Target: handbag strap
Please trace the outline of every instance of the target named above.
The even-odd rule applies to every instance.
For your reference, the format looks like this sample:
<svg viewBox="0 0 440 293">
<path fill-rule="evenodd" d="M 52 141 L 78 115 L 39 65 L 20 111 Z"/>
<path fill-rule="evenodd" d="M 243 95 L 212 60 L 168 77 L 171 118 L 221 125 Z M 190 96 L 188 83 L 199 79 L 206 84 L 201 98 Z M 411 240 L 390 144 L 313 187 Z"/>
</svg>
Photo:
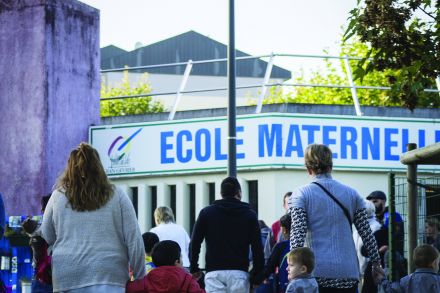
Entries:
<svg viewBox="0 0 440 293">
<path fill-rule="evenodd" d="M 317 182 L 313 182 L 311 183 L 315 184 L 321 188 L 329 197 L 335 201 L 337 205 L 341 208 L 345 215 L 350 225 L 350 229 L 352 229 L 352 223 L 349 212 L 336 197 L 331 194 L 328 190 L 319 183 Z"/>
</svg>

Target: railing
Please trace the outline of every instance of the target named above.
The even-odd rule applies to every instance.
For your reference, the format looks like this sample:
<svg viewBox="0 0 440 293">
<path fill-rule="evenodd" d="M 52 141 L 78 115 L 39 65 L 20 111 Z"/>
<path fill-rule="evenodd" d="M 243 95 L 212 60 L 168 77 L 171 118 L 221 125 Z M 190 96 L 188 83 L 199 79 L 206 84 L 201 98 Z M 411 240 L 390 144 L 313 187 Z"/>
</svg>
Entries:
<svg viewBox="0 0 440 293">
<path fill-rule="evenodd" d="M 358 116 L 362 116 L 361 107 L 358 100 L 357 89 L 386 90 L 390 90 L 392 87 L 382 86 L 359 86 L 355 84 L 353 77 L 349 60 L 362 60 L 360 57 L 317 55 L 285 54 L 273 54 L 267 55 L 236 57 L 237 61 L 241 60 L 252 59 L 269 58 L 262 83 L 242 86 L 237 86 L 236 89 L 241 89 L 262 88 L 258 98 L 255 113 L 261 113 L 263 102 L 266 96 L 268 88 L 276 86 L 297 87 L 312 87 L 335 88 L 341 88 L 350 89 L 356 114 Z M 275 57 L 307 58 L 330 59 L 336 59 L 343 60 L 349 85 L 323 84 L 287 83 L 269 83 L 270 80 Z M 176 92 L 155 92 L 144 94 L 129 96 L 122 96 L 107 98 L 104 100 L 112 100 L 128 98 L 132 98 L 150 96 L 163 96 L 176 95 L 172 109 L 169 114 L 168 120 L 173 120 L 182 96 L 185 94 L 206 92 L 225 91 L 228 87 L 204 88 L 192 90 L 185 90 L 193 65 L 220 62 L 226 62 L 228 58 L 221 58 L 215 59 L 194 61 L 190 60 L 183 62 L 143 66 L 129 67 L 101 70 L 101 73 L 119 72 L 159 68 L 181 66 L 185 66 L 185 70 L 181 82 Z M 436 80 L 437 89 L 424 89 L 425 92 L 429 92 L 440 93 L 440 76 Z"/>
</svg>

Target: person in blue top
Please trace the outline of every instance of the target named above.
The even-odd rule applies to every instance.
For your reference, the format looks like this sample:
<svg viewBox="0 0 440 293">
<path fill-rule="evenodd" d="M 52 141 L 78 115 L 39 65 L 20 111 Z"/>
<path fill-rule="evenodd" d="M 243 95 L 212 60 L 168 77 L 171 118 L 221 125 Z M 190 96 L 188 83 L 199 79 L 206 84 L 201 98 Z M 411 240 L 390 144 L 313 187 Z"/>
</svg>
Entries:
<svg viewBox="0 0 440 293">
<path fill-rule="evenodd" d="M 376 219 L 382 224 L 383 228 L 388 229 L 389 217 L 388 206 L 386 206 L 386 199 L 387 201 L 386 195 L 383 191 L 377 190 L 370 193 L 366 198 L 366 199 L 370 201 L 375 205 L 376 211 Z M 395 233 L 397 242 L 396 248 L 399 253 L 403 255 L 404 237 L 404 225 L 402 216 L 397 212 L 395 212 Z M 379 253 L 384 254 L 388 247 L 386 246 L 384 247 L 379 247 Z"/>
<path fill-rule="evenodd" d="M 414 293 L 418 292 L 429 293 L 436 293 L 440 292 L 440 275 L 437 273 L 439 269 L 439 263 L 440 259 L 438 250 L 434 247 L 428 244 L 424 244 L 414 248 L 413 259 L 416 268 L 415 272 L 403 278 L 396 282 L 391 282 L 386 279 L 385 271 L 381 267 L 376 267 L 373 273 L 376 279 L 380 280 L 379 286 L 386 292 L 397 293 Z"/>
<path fill-rule="evenodd" d="M 375 266 L 379 266 L 380 262 L 376 241 L 370 229 L 364 201 L 357 191 L 350 187 L 341 183 L 333 178 L 331 174 L 333 166 L 332 152 L 325 144 L 312 144 L 307 147 L 304 153 L 305 164 L 307 171 L 312 177 L 312 182 L 295 190 L 289 200 L 289 205 L 292 222 L 290 233 L 290 249 L 306 246 L 312 249 L 316 258 L 314 275 L 319 286 L 319 293 L 356 293 L 360 275 L 357 254 L 352 235 L 352 223 L 356 227 L 367 251 L 368 255 Z"/>
</svg>

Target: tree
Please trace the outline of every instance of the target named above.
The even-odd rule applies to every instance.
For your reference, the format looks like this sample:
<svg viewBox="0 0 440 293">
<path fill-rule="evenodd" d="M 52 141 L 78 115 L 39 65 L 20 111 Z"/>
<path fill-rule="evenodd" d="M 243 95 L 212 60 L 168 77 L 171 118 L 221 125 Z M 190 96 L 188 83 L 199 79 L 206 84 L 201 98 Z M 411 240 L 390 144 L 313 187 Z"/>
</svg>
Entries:
<svg viewBox="0 0 440 293">
<path fill-rule="evenodd" d="M 106 87 L 104 83 L 101 86 L 101 117 L 129 115 L 164 112 L 164 105 L 157 101 L 153 101 L 151 96 L 115 99 L 113 100 L 106 100 L 107 98 L 129 96 L 135 96 L 147 94 L 151 92 L 151 87 L 147 82 L 147 76 L 145 75 L 135 87 L 132 87 L 128 78 L 128 72 L 125 70 L 121 85 L 118 87 Z"/>
<path fill-rule="evenodd" d="M 294 99 L 288 100 L 302 103 L 344 104 L 353 104 L 353 98 L 350 89 L 346 88 L 305 87 L 297 87 Z M 339 68 L 328 59 L 325 59 L 325 70 L 316 70 L 312 72 L 311 77 L 307 80 L 303 75 L 296 79 L 295 83 L 316 84 L 339 85 L 349 85 L 345 64 L 342 58 L 339 62 Z M 357 96 L 361 105 L 379 106 L 394 106 L 398 104 L 395 101 L 391 100 L 388 92 L 383 90 L 363 89 L 357 89 Z M 388 77 L 390 70 L 382 72 L 374 71 L 365 76 L 363 80 L 357 82 L 357 86 L 388 86 Z M 340 56 L 363 56 L 368 49 L 368 46 L 356 41 L 346 42 L 341 44 L 341 51 Z M 350 60 L 349 63 L 352 69 L 357 61 Z"/>
<path fill-rule="evenodd" d="M 342 104 L 353 105 L 353 100 L 351 92 L 349 88 L 311 87 L 295 87 L 292 91 L 288 92 L 278 87 L 271 87 L 268 97 L 264 101 L 265 104 L 290 102 L 297 103 Z M 314 71 L 307 75 L 303 72 L 297 77 L 292 82 L 298 84 L 343 85 L 347 86 L 349 84 L 345 65 L 343 60 L 339 60 L 339 64 L 325 58 L 325 67 Z M 389 90 L 361 89 L 357 89 L 357 95 L 361 105 L 378 106 L 398 106 L 401 104 L 400 100 L 392 97 Z M 355 85 L 362 86 L 375 86 L 390 87 L 389 79 L 397 74 L 397 70 L 387 69 L 382 71 L 372 70 L 363 76 L 362 80 L 358 79 Z M 359 42 L 355 37 L 349 41 L 342 43 L 340 56 L 350 56 L 357 57 L 366 55 L 370 49 L 369 45 Z M 420 104 L 424 107 L 440 107 L 440 100 L 437 93 L 429 93 L 420 99 Z M 350 60 L 349 62 L 352 69 L 357 70 L 358 61 L 354 60 Z M 370 61 L 365 59 L 364 67 L 368 65 Z"/>
<path fill-rule="evenodd" d="M 394 74 L 388 78 L 391 84 L 390 99 L 400 102 L 412 111 L 416 106 L 423 106 L 425 98 L 430 95 L 423 89 L 434 87 L 436 79 L 440 73 L 440 1 L 432 0 L 365 0 L 365 4 L 358 0 L 358 7 L 351 11 L 348 26 L 344 37 L 346 41 L 357 34 L 361 42 L 371 45 L 364 58 L 358 62 L 354 73 L 356 78 L 362 80 L 369 72 L 390 69 L 394 70 Z M 371 61 L 366 65 L 367 60 Z"/>
<path fill-rule="evenodd" d="M 298 103 L 327 104 L 353 104 L 353 100 L 351 92 L 349 88 L 326 87 L 295 87 L 293 91 L 287 92 L 281 88 L 277 87 L 270 88 L 269 96 L 264 101 L 265 104 L 278 103 L 285 103 L 289 102 Z M 293 79 L 293 83 L 300 84 L 327 85 L 337 85 L 346 86 L 349 84 L 344 61 L 340 60 L 339 65 L 329 59 L 324 60 L 325 67 L 317 70 L 313 70 L 310 74 L 306 74 L 302 70 L 299 76 Z M 388 91 L 367 89 L 357 89 L 358 98 L 361 105 L 380 106 L 395 106 L 399 104 L 394 101 L 390 100 Z M 366 75 L 362 81 L 358 81 L 357 85 L 366 86 L 388 86 L 388 79 L 389 71 L 382 72 L 374 71 Z M 345 56 L 363 56 L 368 50 L 368 46 L 356 41 L 346 42 L 341 44 L 341 57 Z M 351 68 L 354 68 L 356 61 L 349 61 Z"/>
</svg>

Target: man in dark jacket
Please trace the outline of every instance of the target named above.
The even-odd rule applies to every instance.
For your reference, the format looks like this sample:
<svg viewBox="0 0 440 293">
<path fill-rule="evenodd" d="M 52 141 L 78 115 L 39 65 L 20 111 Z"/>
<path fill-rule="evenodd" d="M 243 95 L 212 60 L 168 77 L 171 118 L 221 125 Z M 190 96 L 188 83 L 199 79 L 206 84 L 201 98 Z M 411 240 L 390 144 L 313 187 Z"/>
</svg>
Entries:
<svg viewBox="0 0 440 293">
<path fill-rule="evenodd" d="M 200 272 L 198 264 L 201 243 L 206 240 L 206 267 L 205 286 L 207 292 L 249 292 L 250 284 L 255 285 L 255 277 L 263 270 L 264 259 L 259 226 L 256 214 L 250 207 L 248 203 L 241 202 L 241 188 L 237 178 L 228 177 L 222 181 L 221 188 L 222 199 L 201 210 L 194 227 L 190 245 L 190 272 L 197 276 Z M 249 275 L 249 246 L 251 246 L 253 262 L 253 267 Z"/>
</svg>

